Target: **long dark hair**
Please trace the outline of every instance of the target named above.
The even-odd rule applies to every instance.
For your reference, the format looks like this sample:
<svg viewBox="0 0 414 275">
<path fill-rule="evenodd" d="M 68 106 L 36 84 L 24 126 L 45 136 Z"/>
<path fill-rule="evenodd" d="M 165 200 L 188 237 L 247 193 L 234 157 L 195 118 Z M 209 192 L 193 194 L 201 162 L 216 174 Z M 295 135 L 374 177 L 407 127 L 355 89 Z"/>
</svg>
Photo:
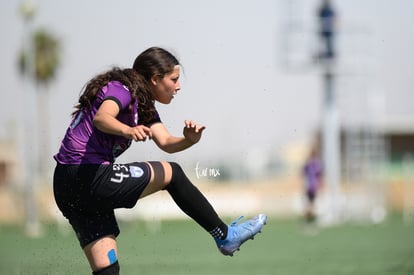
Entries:
<svg viewBox="0 0 414 275">
<path fill-rule="evenodd" d="M 96 76 L 87 83 L 72 114 L 73 116 L 81 110 L 90 109 L 97 94 L 101 89 L 111 81 L 118 81 L 127 87 L 131 93 L 133 99 L 137 99 L 139 105 L 138 110 L 138 114 L 141 123 L 145 124 L 151 121 L 156 114 L 152 92 L 149 84 L 153 76 L 163 78 L 165 74 L 172 72 L 175 66 L 179 65 L 179 61 L 169 52 L 159 47 L 151 47 L 138 55 L 133 64 L 133 68 L 123 69 L 116 67 L 102 74 Z"/>
</svg>

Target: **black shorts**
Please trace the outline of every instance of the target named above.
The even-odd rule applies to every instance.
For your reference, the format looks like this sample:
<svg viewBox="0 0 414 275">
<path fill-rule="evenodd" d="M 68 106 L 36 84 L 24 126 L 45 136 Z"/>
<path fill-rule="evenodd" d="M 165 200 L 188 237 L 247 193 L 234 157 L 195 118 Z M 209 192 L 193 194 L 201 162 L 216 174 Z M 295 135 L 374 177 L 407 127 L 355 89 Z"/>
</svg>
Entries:
<svg viewBox="0 0 414 275">
<path fill-rule="evenodd" d="M 313 203 L 316 197 L 316 192 L 313 190 L 307 190 L 306 192 L 306 196 L 309 202 Z"/>
<path fill-rule="evenodd" d="M 148 163 L 140 162 L 135 163 L 102 165 L 85 164 L 79 165 L 67 165 L 57 164 L 54 174 L 54 195 L 57 205 L 63 214 L 69 221 L 77 235 L 82 249 L 88 244 L 102 237 L 109 235 L 113 235 L 118 236 L 120 232 L 114 213 L 114 209 L 119 208 L 132 208 L 136 204 L 138 199 L 148 184 L 151 176 L 151 171 Z"/>
</svg>

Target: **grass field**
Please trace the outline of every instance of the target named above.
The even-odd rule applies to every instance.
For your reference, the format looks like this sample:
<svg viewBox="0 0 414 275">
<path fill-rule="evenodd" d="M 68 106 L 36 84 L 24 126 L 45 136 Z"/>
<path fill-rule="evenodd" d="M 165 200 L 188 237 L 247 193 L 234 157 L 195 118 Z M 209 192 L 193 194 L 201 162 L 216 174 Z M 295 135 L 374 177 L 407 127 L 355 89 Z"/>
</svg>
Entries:
<svg viewBox="0 0 414 275">
<path fill-rule="evenodd" d="M 357 275 L 376 274 L 414 274 L 414 224 L 404 225 L 399 216 L 394 216 L 382 224 L 376 225 L 365 225 L 349 224 L 322 229 L 317 235 L 306 234 L 299 221 L 270 219 L 263 232 L 253 241 L 246 243 L 234 257 L 225 257 L 219 253 L 210 237 L 195 224 L 189 221 L 162 222 L 158 231 L 150 230 L 142 223 L 133 223 L 121 224 L 121 233 L 118 242 L 120 252 L 121 274 L 181 275 L 185 274 L 208 275 L 214 274 L 261 275 L 295 275 L 350 274 Z M 0 274 L 92 274 L 72 232 L 65 234 L 60 233 L 56 226 L 45 226 L 45 237 L 30 240 L 24 236 L 21 228 L 0 225 Z"/>
</svg>

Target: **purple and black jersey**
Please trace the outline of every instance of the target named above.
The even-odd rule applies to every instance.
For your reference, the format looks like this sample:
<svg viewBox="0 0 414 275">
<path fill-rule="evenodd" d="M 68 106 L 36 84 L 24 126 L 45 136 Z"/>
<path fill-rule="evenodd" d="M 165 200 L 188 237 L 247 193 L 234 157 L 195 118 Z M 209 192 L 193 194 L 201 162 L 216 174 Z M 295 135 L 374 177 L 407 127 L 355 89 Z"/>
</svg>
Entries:
<svg viewBox="0 0 414 275">
<path fill-rule="evenodd" d="M 113 100 L 118 104 L 120 111 L 116 118 L 120 121 L 132 127 L 139 125 L 138 109 L 138 102 L 132 98 L 131 94 L 126 86 L 117 81 L 110 81 L 98 94 L 91 109 L 83 110 L 79 111 L 73 119 L 62 141 L 60 150 L 54 157 L 57 162 L 61 164 L 107 164 L 111 163 L 130 146 L 131 140 L 121 136 L 106 134 L 97 129 L 93 124 L 93 118 L 100 106 L 104 100 Z M 159 114 L 156 114 L 156 122 L 160 122 Z"/>
<path fill-rule="evenodd" d="M 312 157 L 306 164 L 304 168 L 304 172 L 306 179 L 306 188 L 308 192 L 314 193 L 320 187 L 322 174 L 322 165 L 321 161 L 317 158 Z"/>
</svg>

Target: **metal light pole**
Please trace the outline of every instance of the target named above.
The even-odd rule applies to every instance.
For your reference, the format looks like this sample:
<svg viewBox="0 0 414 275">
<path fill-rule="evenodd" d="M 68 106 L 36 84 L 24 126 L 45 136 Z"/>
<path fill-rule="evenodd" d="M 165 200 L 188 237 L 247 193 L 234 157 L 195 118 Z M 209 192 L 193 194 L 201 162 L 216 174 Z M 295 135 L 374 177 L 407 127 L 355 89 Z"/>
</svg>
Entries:
<svg viewBox="0 0 414 275">
<path fill-rule="evenodd" d="M 37 152 L 36 115 L 36 106 L 35 69 L 35 52 L 33 42 L 33 20 L 36 10 L 35 2 L 28 0 L 24 0 L 19 8 L 24 20 L 24 54 L 26 70 L 24 76 L 25 89 L 23 96 L 23 137 L 22 139 L 24 148 L 22 157 L 23 157 L 24 186 L 25 198 L 25 227 L 26 233 L 30 236 L 35 237 L 40 234 L 40 226 L 38 218 L 37 208 L 35 196 L 35 184 L 38 179 L 37 162 Z"/>
<path fill-rule="evenodd" d="M 324 86 L 323 97 L 323 124 L 322 145 L 325 179 L 329 194 L 330 203 L 329 222 L 335 223 L 339 221 L 339 198 L 340 168 L 340 136 L 339 117 L 334 88 L 334 79 L 335 75 L 334 70 L 336 54 L 334 46 L 335 26 L 336 15 L 330 0 L 321 0 L 321 5 L 318 11 L 318 17 L 320 29 L 319 34 L 322 44 L 320 56 Z"/>
<path fill-rule="evenodd" d="M 325 180 L 327 184 L 330 202 L 330 222 L 337 222 L 339 218 L 339 191 L 340 173 L 339 169 L 340 165 L 340 138 L 339 115 L 335 100 L 334 81 L 334 74 L 329 62 L 327 62 L 324 67 L 323 77 L 324 85 L 323 119 L 323 124 L 322 147 L 323 155 Z"/>
</svg>

